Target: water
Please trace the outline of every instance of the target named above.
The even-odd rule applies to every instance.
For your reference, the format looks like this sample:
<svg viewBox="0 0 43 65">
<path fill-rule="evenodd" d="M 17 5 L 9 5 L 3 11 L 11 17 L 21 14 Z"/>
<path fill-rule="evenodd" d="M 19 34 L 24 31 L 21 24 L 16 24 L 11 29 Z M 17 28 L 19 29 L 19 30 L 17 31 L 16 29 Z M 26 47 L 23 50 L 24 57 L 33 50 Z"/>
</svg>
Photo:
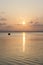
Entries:
<svg viewBox="0 0 43 65">
<path fill-rule="evenodd" d="M 12 33 L 11 34 L 9 37 L 8 33 L 0 33 L 0 65 L 43 65 L 43 33 L 38 32 L 40 33 L 28 33 L 30 32 L 26 33 L 25 32 L 19 33 L 14 33 L 16 32 Z"/>
</svg>

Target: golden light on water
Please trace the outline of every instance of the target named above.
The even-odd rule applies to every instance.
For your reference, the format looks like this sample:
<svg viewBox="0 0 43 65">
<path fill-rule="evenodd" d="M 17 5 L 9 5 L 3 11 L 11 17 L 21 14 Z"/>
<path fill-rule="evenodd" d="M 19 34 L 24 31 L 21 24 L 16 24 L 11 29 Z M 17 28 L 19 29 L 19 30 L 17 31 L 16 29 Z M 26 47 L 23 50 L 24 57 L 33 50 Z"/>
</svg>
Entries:
<svg viewBox="0 0 43 65">
<path fill-rule="evenodd" d="M 23 52 L 25 52 L 25 33 L 23 31 Z"/>
</svg>

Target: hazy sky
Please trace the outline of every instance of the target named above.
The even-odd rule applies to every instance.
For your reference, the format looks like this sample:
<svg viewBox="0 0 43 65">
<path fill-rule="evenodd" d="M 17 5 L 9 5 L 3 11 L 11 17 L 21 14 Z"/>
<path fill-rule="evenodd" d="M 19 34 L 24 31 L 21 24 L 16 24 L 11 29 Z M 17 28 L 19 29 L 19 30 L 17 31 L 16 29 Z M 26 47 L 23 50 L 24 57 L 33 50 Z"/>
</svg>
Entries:
<svg viewBox="0 0 43 65">
<path fill-rule="evenodd" d="M 35 23 L 37 20 L 41 23 L 43 23 L 43 0 L 0 0 L 0 25 L 3 25 L 4 23 L 5 26 L 6 23 L 12 25 L 12 24 L 16 24 L 17 23 L 18 24 L 23 22 L 24 20 L 26 23 L 31 21 L 32 19 Z M 2 23 L 3 23 L 3 24 L 2 24 Z"/>
</svg>

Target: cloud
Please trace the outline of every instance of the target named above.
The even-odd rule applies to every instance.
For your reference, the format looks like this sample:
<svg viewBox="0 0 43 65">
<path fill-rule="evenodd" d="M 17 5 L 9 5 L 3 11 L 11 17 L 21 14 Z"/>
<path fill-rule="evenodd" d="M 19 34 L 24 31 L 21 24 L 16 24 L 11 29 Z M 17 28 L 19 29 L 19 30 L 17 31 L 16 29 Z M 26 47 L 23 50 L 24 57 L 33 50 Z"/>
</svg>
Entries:
<svg viewBox="0 0 43 65">
<path fill-rule="evenodd" d="M 4 24 L 4 26 L 8 24 L 5 23 L 0 23 L 0 26 L 3 26 Z"/>
<path fill-rule="evenodd" d="M 3 11 L 1 13 L 0 11 L 1 16 L 3 14 L 5 14 L 7 13 Z"/>
<path fill-rule="evenodd" d="M 14 27 L 10 25 L 9 25 L 6 23 L 0 23 L 0 31 L 13 31 L 13 29 Z"/>
<path fill-rule="evenodd" d="M 7 21 L 6 15 L 7 17 L 6 12 L 2 11 L 1 13 L 0 11 L 0 21 Z"/>
<path fill-rule="evenodd" d="M 6 21 L 8 20 L 4 17 L 1 17 L 0 15 L 0 21 Z"/>
<path fill-rule="evenodd" d="M 32 25 L 28 24 L 24 26 L 22 24 L 16 25 L 8 25 L 8 24 L 4 22 L 5 23 L 0 23 L 0 31 L 43 31 L 43 24 L 41 24 L 38 22 L 32 22 L 34 23 L 30 22 Z"/>
<path fill-rule="evenodd" d="M 13 26 L 11 25 L 6 24 L 8 23 L 4 23 L 8 20 L 6 19 L 8 18 L 0 16 L 0 31 L 43 31 L 43 24 L 41 23 L 37 20 L 32 21 L 28 22 L 28 24 L 23 27 L 23 25 L 19 24 Z M 2 22 L 1 23 L 1 21 L 2 21 Z"/>
</svg>

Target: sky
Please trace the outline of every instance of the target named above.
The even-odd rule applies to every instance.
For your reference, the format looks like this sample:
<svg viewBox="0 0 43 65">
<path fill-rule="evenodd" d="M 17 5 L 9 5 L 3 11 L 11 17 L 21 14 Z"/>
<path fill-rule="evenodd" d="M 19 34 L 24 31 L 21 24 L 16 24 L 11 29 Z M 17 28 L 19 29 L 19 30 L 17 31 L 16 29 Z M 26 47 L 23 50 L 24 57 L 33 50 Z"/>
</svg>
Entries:
<svg viewBox="0 0 43 65">
<path fill-rule="evenodd" d="M 17 28 L 17 27 L 21 29 L 21 26 L 20 27 L 18 26 L 19 23 L 20 25 L 23 24 L 23 20 L 25 22 L 25 24 L 28 24 L 28 25 L 26 25 L 27 28 L 26 31 L 30 25 L 30 24 L 32 24 L 32 26 L 35 26 L 36 23 L 36 27 L 39 26 L 40 28 L 43 28 L 41 25 L 43 24 L 43 0 L 0 0 L 0 30 L 3 30 L 4 29 L 4 30 L 7 29 L 8 30 L 9 28 L 12 29 L 12 28 L 15 29 L 15 27 Z M 14 25 L 17 24 L 17 26 Z M 24 26 L 22 26 L 23 28 Z M 33 25 L 34 24 L 34 25 Z M 13 26 L 14 26 L 14 27 Z M 41 26 L 41 27 L 40 26 Z M 38 28 L 39 29 L 39 28 Z"/>
</svg>

